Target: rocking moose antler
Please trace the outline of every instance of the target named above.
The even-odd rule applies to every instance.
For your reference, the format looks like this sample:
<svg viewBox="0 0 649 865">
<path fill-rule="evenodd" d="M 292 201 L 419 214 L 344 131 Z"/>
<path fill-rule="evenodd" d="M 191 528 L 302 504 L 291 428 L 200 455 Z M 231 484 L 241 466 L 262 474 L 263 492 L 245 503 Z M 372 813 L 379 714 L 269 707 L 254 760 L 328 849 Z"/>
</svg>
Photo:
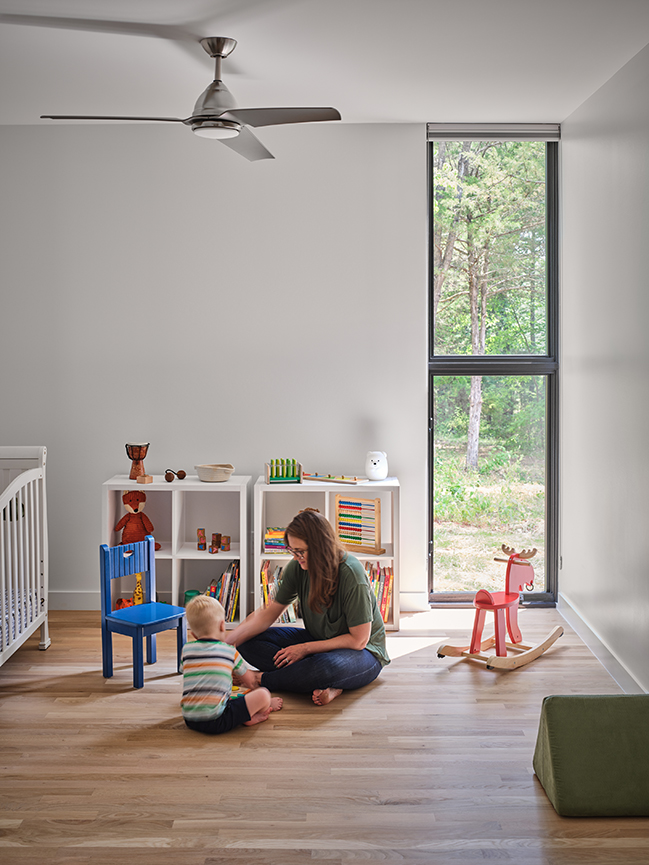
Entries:
<svg viewBox="0 0 649 865">
<path fill-rule="evenodd" d="M 492 592 L 482 589 L 476 593 L 474 601 L 476 612 L 470 646 L 463 647 L 445 645 L 438 648 L 438 657 L 449 656 L 462 656 L 486 661 L 487 669 L 511 670 L 526 664 L 538 657 L 563 634 L 563 628 L 557 625 L 542 643 L 532 646 L 523 644 L 521 631 L 518 625 L 517 614 L 520 596 L 524 586 L 529 589 L 533 588 L 534 571 L 530 560 L 537 552 L 536 548 L 519 552 L 503 544 L 501 549 L 509 557 L 505 559 L 495 557 L 495 561 L 507 563 L 504 592 Z M 481 642 L 485 619 L 487 611 L 494 612 L 495 632 L 493 637 Z M 489 655 L 482 651 L 495 646 L 497 655 Z M 517 654 L 508 657 L 507 649 L 513 649 Z M 505 631 L 509 634 L 512 643 L 506 642 Z"/>
</svg>

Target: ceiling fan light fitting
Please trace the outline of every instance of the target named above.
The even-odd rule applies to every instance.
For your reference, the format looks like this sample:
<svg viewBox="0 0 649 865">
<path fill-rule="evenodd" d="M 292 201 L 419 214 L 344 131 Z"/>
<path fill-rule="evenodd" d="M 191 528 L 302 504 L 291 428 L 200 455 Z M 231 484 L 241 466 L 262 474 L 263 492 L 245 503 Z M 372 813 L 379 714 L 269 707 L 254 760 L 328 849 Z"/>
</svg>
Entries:
<svg viewBox="0 0 649 865">
<path fill-rule="evenodd" d="M 226 121 L 204 121 L 193 125 L 192 130 L 197 136 L 210 139 L 222 139 L 235 138 L 239 133 L 241 128 L 238 124 L 229 123 Z"/>
</svg>

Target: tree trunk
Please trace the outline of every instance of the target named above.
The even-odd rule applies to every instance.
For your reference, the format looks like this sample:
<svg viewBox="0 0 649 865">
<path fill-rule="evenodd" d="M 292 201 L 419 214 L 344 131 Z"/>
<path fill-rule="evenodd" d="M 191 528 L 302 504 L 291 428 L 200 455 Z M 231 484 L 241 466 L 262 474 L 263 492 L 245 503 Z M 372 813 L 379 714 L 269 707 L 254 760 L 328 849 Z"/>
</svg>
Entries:
<svg viewBox="0 0 649 865">
<path fill-rule="evenodd" d="M 471 152 L 471 141 L 463 142 L 457 168 L 456 203 L 451 223 L 446 234 L 445 241 L 442 240 L 442 227 L 441 220 L 434 220 L 433 229 L 433 308 L 432 313 L 434 322 L 442 292 L 442 288 L 451 265 L 457 239 L 463 193 L 463 186 L 462 182 L 467 170 L 468 162 L 467 154 Z M 438 170 L 442 169 L 446 158 L 447 146 L 446 142 L 440 142 L 435 166 Z"/>
<path fill-rule="evenodd" d="M 471 379 L 469 421 L 467 444 L 466 465 L 467 470 L 477 471 L 478 467 L 478 462 L 482 400 L 481 386 L 482 382 L 482 376 L 472 376 Z"/>
<path fill-rule="evenodd" d="M 488 244 L 478 250 L 473 241 L 470 219 L 468 222 L 467 242 L 469 294 L 470 306 L 472 355 L 485 355 L 486 337 L 488 285 L 487 279 L 489 264 L 489 249 Z M 467 437 L 466 470 L 477 471 L 478 465 L 482 400 L 482 376 L 471 376 L 471 382 L 468 433 Z"/>
</svg>

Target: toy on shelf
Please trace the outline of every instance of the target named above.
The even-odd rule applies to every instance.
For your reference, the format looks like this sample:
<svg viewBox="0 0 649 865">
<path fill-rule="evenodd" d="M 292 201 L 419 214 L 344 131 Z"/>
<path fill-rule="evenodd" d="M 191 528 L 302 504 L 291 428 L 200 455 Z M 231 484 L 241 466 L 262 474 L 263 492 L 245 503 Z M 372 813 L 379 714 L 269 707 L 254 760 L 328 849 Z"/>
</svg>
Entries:
<svg viewBox="0 0 649 865">
<path fill-rule="evenodd" d="M 187 473 L 183 470 L 175 471 L 171 469 L 167 468 L 165 471 L 164 477 L 166 481 L 171 483 L 176 477 L 180 480 L 185 479 Z"/>
<path fill-rule="evenodd" d="M 143 512 L 146 501 L 146 494 L 138 490 L 128 490 L 123 493 L 122 500 L 127 513 L 122 517 L 114 528 L 115 532 L 123 531 L 120 544 L 137 543 L 143 541 L 147 535 L 153 535 L 154 527 L 149 518 Z M 155 542 L 155 550 L 161 549 L 161 545 Z"/>
<path fill-rule="evenodd" d="M 335 524 L 336 534 L 345 548 L 350 552 L 374 555 L 381 555 L 385 553 L 385 549 L 381 548 L 381 498 L 371 500 L 351 498 L 337 493 L 335 500 Z"/>
<path fill-rule="evenodd" d="M 495 557 L 494 561 L 507 562 L 504 592 L 492 592 L 482 589 L 476 593 L 474 601 L 476 612 L 470 646 L 461 647 L 442 645 L 437 650 L 438 657 L 465 657 L 486 662 L 487 669 L 510 670 L 526 665 L 540 656 L 563 634 L 563 628 L 557 625 L 543 641 L 535 645 L 522 643 L 522 636 L 517 619 L 518 605 L 523 587 L 533 588 L 534 570 L 530 560 L 538 550 L 523 550 L 519 553 L 503 544 L 502 551 L 509 557 L 505 559 Z M 485 640 L 481 639 L 486 615 L 489 611 L 494 613 L 495 635 Z M 495 646 L 496 655 L 486 652 Z M 506 630 L 512 642 L 506 641 Z M 514 651 L 513 655 L 508 655 L 508 650 Z"/>
<path fill-rule="evenodd" d="M 145 477 L 146 475 L 143 462 L 146 457 L 150 443 L 127 443 L 125 447 L 127 455 L 132 461 L 129 479 L 137 481 L 139 477 Z"/>
<path fill-rule="evenodd" d="M 303 474 L 302 465 L 294 459 L 271 459 L 265 466 L 265 478 L 267 484 L 280 483 L 301 483 Z"/>
<path fill-rule="evenodd" d="M 308 473 L 302 473 L 303 480 L 348 484 L 354 485 L 367 483 L 369 479 L 365 477 L 339 475 L 332 475 L 330 474 L 324 475 L 316 473 L 312 474 Z"/>
<path fill-rule="evenodd" d="M 388 475 L 387 453 L 380 451 L 369 451 L 366 456 L 365 469 L 368 479 L 378 481 L 385 480 Z"/>
<path fill-rule="evenodd" d="M 209 553 L 214 554 L 218 553 L 221 549 L 221 545 L 222 537 L 221 533 L 212 533 L 212 542 L 209 548 Z"/>
<path fill-rule="evenodd" d="M 204 551 L 207 549 L 206 536 L 206 532 L 205 528 L 197 528 L 197 549 L 200 551 Z"/>
</svg>

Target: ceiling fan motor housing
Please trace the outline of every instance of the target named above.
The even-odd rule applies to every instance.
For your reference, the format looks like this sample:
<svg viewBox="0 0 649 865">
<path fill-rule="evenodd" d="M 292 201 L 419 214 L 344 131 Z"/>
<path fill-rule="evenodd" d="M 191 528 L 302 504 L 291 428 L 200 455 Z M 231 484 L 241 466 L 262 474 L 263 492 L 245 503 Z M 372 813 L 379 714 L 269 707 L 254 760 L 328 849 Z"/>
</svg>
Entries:
<svg viewBox="0 0 649 865">
<path fill-rule="evenodd" d="M 236 107 L 234 98 L 224 83 L 220 80 L 214 80 L 199 97 L 193 109 L 191 120 L 191 129 L 201 135 L 201 129 L 206 137 L 235 137 L 241 129 L 241 124 L 228 120 L 221 120 L 220 116 L 225 112 Z M 221 129 L 221 135 L 216 131 Z M 207 130 L 212 130 L 210 134 Z"/>
</svg>

